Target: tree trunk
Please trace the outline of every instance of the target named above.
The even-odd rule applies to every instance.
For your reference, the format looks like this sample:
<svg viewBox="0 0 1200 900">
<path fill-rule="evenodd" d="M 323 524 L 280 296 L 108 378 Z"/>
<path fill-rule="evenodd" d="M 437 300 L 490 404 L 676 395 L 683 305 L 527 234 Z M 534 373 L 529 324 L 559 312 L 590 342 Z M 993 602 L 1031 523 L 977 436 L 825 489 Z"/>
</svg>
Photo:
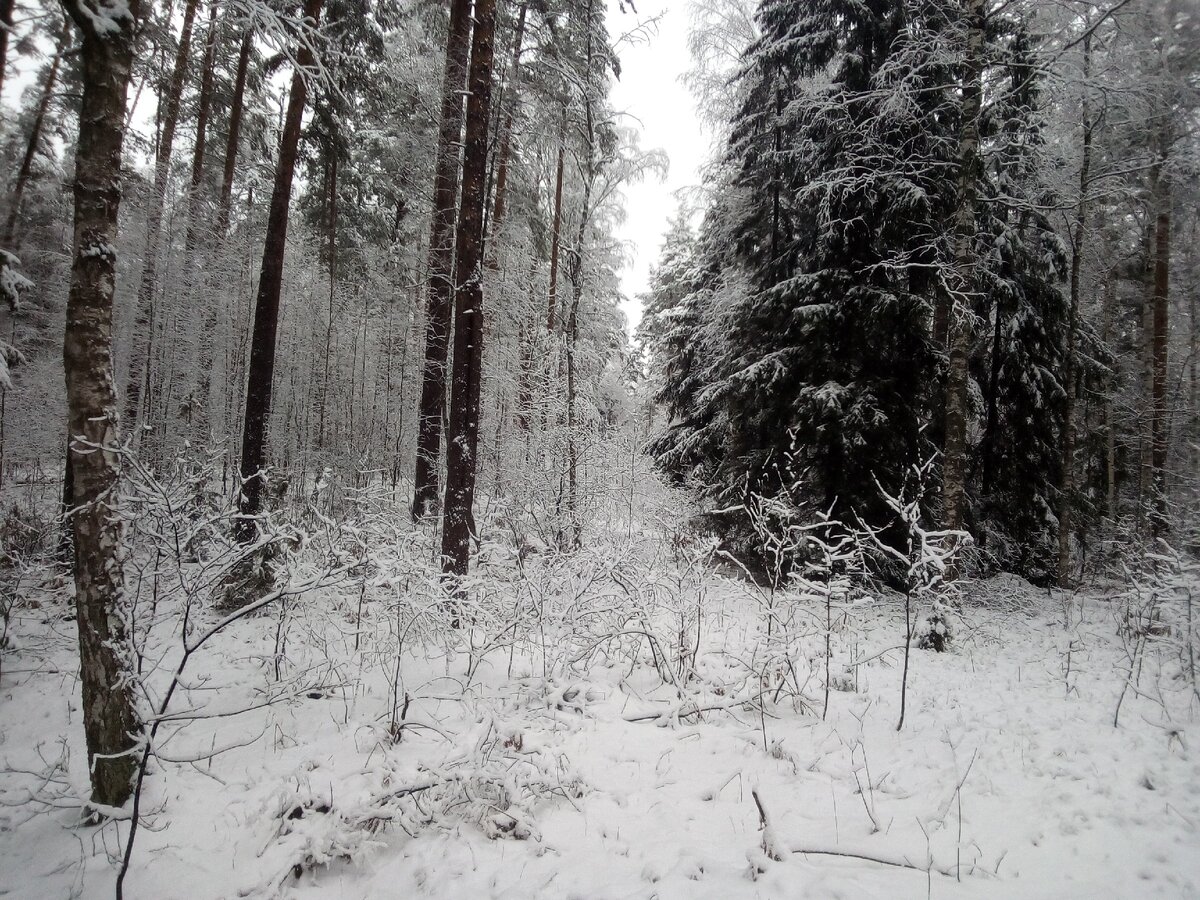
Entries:
<svg viewBox="0 0 1200 900">
<path fill-rule="evenodd" d="M 271 408 L 276 344 L 290 199 L 307 92 L 304 71 L 313 67 L 315 60 L 307 42 L 302 42 L 297 52 L 297 66 L 293 74 L 270 206 L 254 314 L 243 428 L 241 468 L 242 485 L 238 537 L 244 544 L 253 541 L 256 532 L 254 518 L 262 512 L 264 480 L 263 469 L 266 463 L 266 431 Z M 305 0 L 304 15 L 310 28 L 316 28 L 324 0 Z"/>
<path fill-rule="evenodd" d="M 997 435 L 999 408 L 998 400 L 999 384 L 999 375 L 1002 364 L 1004 348 L 1002 344 L 1004 314 L 1003 293 L 997 293 L 995 299 L 992 345 L 989 363 L 989 374 L 986 404 L 986 418 L 981 450 L 982 462 L 982 475 L 980 485 L 981 495 L 985 498 L 991 498 L 995 466 L 995 444 Z"/>
<path fill-rule="evenodd" d="M 232 191 L 244 106 L 244 99 L 249 57 L 252 47 L 252 29 L 247 29 L 243 37 L 236 70 L 233 97 L 231 103 L 228 132 L 223 171 L 222 186 L 218 210 L 218 233 L 224 235 L 228 227 Z"/>
<path fill-rule="evenodd" d="M 1154 264 L 1152 286 L 1152 318 L 1151 377 L 1152 397 L 1151 444 L 1151 527 L 1156 536 L 1167 527 L 1167 494 L 1166 471 L 1168 436 L 1167 406 L 1168 322 L 1171 210 L 1171 188 L 1165 165 L 1169 141 L 1164 124 L 1160 140 L 1159 157 L 1152 175 L 1152 199 L 1155 217 L 1154 236 Z"/>
<path fill-rule="evenodd" d="M 10 32 L 13 26 L 13 13 L 15 5 L 15 0 L 0 0 L 0 94 L 3 90 L 7 65 L 7 55 Z"/>
<path fill-rule="evenodd" d="M 94 9 L 70 2 L 63 4 L 81 31 L 83 79 L 74 189 L 75 204 L 72 263 L 63 354 L 68 410 L 68 477 L 72 483 L 74 562 L 84 728 L 90 766 L 93 803 L 119 807 L 129 797 L 141 724 L 135 706 L 123 596 L 122 525 L 109 506 L 117 499 L 120 471 L 120 427 L 112 359 L 112 321 L 115 280 L 124 113 L 141 10 L 138 0 L 126 4 L 113 0 Z"/>
<path fill-rule="evenodd" d="M 1198 368 L 1197 356 L 1200 352 L 1200 331 L 1197 324 L 1198 307 L 1197 296 L 1197 286 L 1193 285 L 1189 297 L 1189 350 L 1188 359 L 1189 381 L 1189 398 L 1188 402 L 1190 439 L 1189 444 L 1190 472 L 1200 472 L 1200 393 L 1197 380 Z M 1193 482 L 1193 491 L 1200 487 Z"/>
<path fill-rule="evenodd" d="M 70 28 L 65 24 L 55 51 L 37 107 L 25 153 L 21 163 L 10 200 L 10 207 L 3 234 L 0 238 L 0 247 L 15 249 L 13 241 L 23 195 L 31 173 L 33 161 L 40 143 L 46 115 L 56 83 L 63 53 L 70 39 Z"/>
<path fill-rule="evenodd" d="M 441 121 L 435 162 L 434 203 L 428 251 L 428 283 L 425 349 L 419 410 L 412 516 L 417 519 L 435 512 L 438 500 L 440 447 L 446 388 L 446 368 L 454 290 L 455 211 L 459 182 L 459 156 L 463 119 L 463 87 L 466 76 L 471 27 L 470 0 L 452 0 L 442 91 Z"/>
<path fill-rule="evenodd" d="M 491 220 L 488 258 L 490 267 L 494 270 L 498 264 L 497 240 L 503 226 L 507 208 L 508 167 L 511 150 L 514 111 L 520 72 L 520 62 L 528 5 L 528 0 L 520 5 L 513 46 L 508 95 L 501 99 L 506 108 L 500 139 L 493 213 Z"/>
<path fill-rule="evenodd" d="M 174 141 L 179 115 L 182 92 L 189 64 L 191 33 L 199 0 L 186 0 L 183 23 L 172 76 L 163 108 L 163 123 L 155 160 L 154 182 L 148 208 L 146 250 L 136 304 L 135 326 L 132 338 L 124 419 L 132 427 L 136 445 L 139 411 L 144 393 L 148 394 L 152 340 L 153 295 L 156 286 L 161 224 Z"/>
<path fill-rule="evenodd" d="M 579 457 L 576 408 L 577 390 L 577 369 L 576 352 L 578 333 L 578 313 L 583 291 L 583 256 L 591 213 L 591 198 L 597 174 L 595 155 L 595 125 L 590 84 L 586 82 L 583 87 L 584 129 L 584 152 L 583 167 L 585 179 L 575 246 L 570 256 L 568 276 L 572 284 L 572 301 L 566 324 L 567 403 L 567 454 L 568 476 L 567 509 L 571 532 L 569 546 L 572 550 L 580 548 L 582 537 L 582 523 L 579 509 L 578 486 L 578 469 Z M 590 74 L 593 70 L 593 6 L 589 0 L 587 11 L 588 20 L 586 70 Z"/>
<path fill-rule="evenodd" d="M 562 202 L 564 171 L 566 114 L 564 108 L 564 120 L 558 148 L 554 201 L 547 315 L 547 332 L 552 336 L 555 330 L 557 315 L 557 289 L 561 236 L 562 214 Z"/>
<path fill-rule="evenodd" d="M 472 44 L 466 124 L 462 200 L 457 229 L 454 351 L 449 426 L 447 437 L 447 470 L 442 541 L 443 572 L 454 577 L 468 573 L 469 543 L 474 524 L 472 512 L 476 482 L 483 333 L 482 255 L 494 32 L 495 26 L 495 0 L 477 0 Z"/>
<path fill-rule="evenodd" d="M 194 146 L 189 195 L 189 209 L 185 257 L 191 267 L 198 240 L 198 236 L 203 176 L 207 145 L 207 131 L 210 116 L 214 78 L 214 62 L 217 34 L 217 2 L 210 7 L 210 19 L 206 35 L 205 48 L 196 122 L 196 137 Z"/>
<path fill-rule="evenodd" d="M 981 105 L 985 9 L 983 0 L 969 0 L 967 8 L 965 69 L 963 85 L 962 115 L 958 155 L 958 200 L 954 225 L 954 291 L 949 324 L 950 346 L 946 393 L 943 481 L 943 524 L 947 530 L 961 529 L 964 523 L 967 462 L 967 430 L 969 375 L 969 358 L 973 335 L 970 300 L 973 289 L 976 228 L 975 212 L 979 147 L 979 121 Z M 962 308 L 956 311 L 952 307 L 960 304 Z"/>
<path fill-rule="evenodd" d="M 1071 243 L 1070 292 L 1063 380 L 1066 393 L 1063 428 L 1059 508 L 1057 578 L 1059 587 L 1069 587 L 1073 507 L 1074 503 L 1076 431 L 1075 424 L 1076 372 L 1075 361 L 1080 299 L 1081 264 L 1087 235 L 1088 195 L 1090 188 L 1090 171 L 1093 130 L 1086 91 L 1090 90 L 1091 42 L 1089 33 L 1083 41 L 1084 95 L 1082 99 L 1082 123 L 1083 139 L 1079 183 L 1080 192 Z"/>
<path fill-rule="evenodd" d="M 1111 520 L 1115 520 L 1117 516 L 1116 457 L 1116 440 L 1112 388 L 1111 383 L 1103 395 L 1103 412 L 1105 435 L 1105 514 Z M 1112 324 L 1116 310 L 1116 280 L 1117 274 L 1115 268 L 1110 268 L 1105 276 L 1102 305 L 1102 340 L 1106 345 L 1111 341 Z"/>
<path fill-rule="evenodd" d="M 217 5 L 214 1 L 210 10 L 210 18 L 206 36 L 202 78 L 199 96 L 189 195 L 188 221 L 185 245 L 185 264 L 191 283 L 198 272 L 197 248 L 199 241 L 204 169 L 207 147 L 207 133 L 211 109 L 214 75 L 214 60 L 217 38 Z M 203 302 L 205 309 L 201 333 L 198 371 L 195 375 L 196 386 L 192 402 L 195 410 L 196 434 L 202 448 L 210 446 L 212 438 L 210 399 L 213 358 L 215 343 L 212 338 L 218 323 L 218 312 L 214 297 L 205 297 Z"/>
<path fill-rule="evenodd" d="M 327 414 L 329 403 L 329 382 L 331 363 L 332 338 L 334 329 L 337 257 L 336 231 L 337 227 L 337 154 L 334 150 L 327 172 L 327 233 L 329 260 L 328 309 L 325 338 L 324 359 L 317 440 L 317 450 L 324 450 L 325 444 Z"/>
</svg>

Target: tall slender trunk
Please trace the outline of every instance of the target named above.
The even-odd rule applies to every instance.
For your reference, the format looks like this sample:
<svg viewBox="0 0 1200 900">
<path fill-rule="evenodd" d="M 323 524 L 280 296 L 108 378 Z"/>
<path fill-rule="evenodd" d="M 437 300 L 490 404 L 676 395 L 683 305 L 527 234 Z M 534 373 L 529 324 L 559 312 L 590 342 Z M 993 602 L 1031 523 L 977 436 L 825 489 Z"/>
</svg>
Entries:
<svg viewBox="0 0 1200 900">
<path fill-rule="evenodd" d="M 269 212 L 254 312 L 242 440 L 241 474 L 242 482 L 238 536 L 246 544 L 254 539 L 256 530 L 253 519 L 262 511 L 268 418 L 271 410 L 276 345 L 291 191 L 307 94 L 304 70 L 313 68 L 315 61 L 308 42 L 302 42 L 296 55 L 297 65 L 292 78 Z M 324 0 L 305 0 L 304 16 L 311 28 L 317 26 Z"/>
<path fill-rule="evenodd" d="M 318 449 L 323 450 L 325 446 L 326 423 L 329 400 L 329 380 L 331 364 L 331 353 L 335 314 L 337 255 L 336 231 L 337 227 L 337 157 L 335 149 L 327 173 L 327 232 L 329 259 L 328 305 L 328 317 L 326 325 L 324 360 L 317 442 Z"/>
<path fill-rule="evenodd" d="M 462 201 L 457 225 L 454 351 L 449 426 L 447 437 L 447 469 L 442 540 L 443 571 L 449 575 L 464 576 L 468 569 L 470 536 L 475 527 L 472 513 L 478 465 L 479 406 L 482 376 L 483 322 L 482 257 L 488 141 L 495 20 L 495 0 L 476 0 L 464 145 Z"/>
<path fill-rule="evenodd" d="M 0 240 L 0 247 L 15 249 L 13 242 L 21 204 L 40 142 L 46 116 L 56 83 L 63 53 L 70 39 L 70 28 L 65 24 L 57 44 L 37 106 L 28 141 L 10 199 L 10 208 Z"/>
<path fill-rule="evenodd" d="M 991 497 L 995 472 L 996 440 L 998 427 L 999 407 L 998 399 L 1000 370 L 1002 365 L 1004 347 L 1002 342 L 1005 311 L 1003 301 L 1003 293 L 998 292 L 995 297 L 995 302 L 992 344 L 989 362 L 989 375 L 986 402 L 986 417 L 981 450 L 982 462 L 982 473 L 980 485 L 981 495 L 985 498 Z M 981 537 L 981 543 L 985 536 L 986 532 Z"/>
<path fill-rule="evenodd" d="M 189 195 L 188 221 L 185 256 L 191 266 L 198 241 L 203 177 L 207 146 L 207 133 L 211 110 L 214 76 L 214 60 L 217 36 L 217 18 L 218 4 L 213 2 L 210 9 L 210 17 L 206 36 L 196 122 L 196 135 L 193 153 Z"/>
<path fill-rule="evenodd" d="M 1197 381 L 1198 367 L 1198 355 L 1200 355 L 1200 331 L 1197 321 L 1200 304 L 1197 300 L 1197 286 L 1193 285 L 1189 295 L 1189 352 L 1188 356 L 1189 388 L 1188 410 L 1190 439 L 1189 444 L 1190 472 L 1200 472 L 1200 388 Z M 1193 490 L 1200 486 L 1193 483 Z"/>
<path fill-rule="evenodd" d="M 1066 396 L 1064 411 L 1059 507 L 1057 576 L 1059 587 L 1069 587 L 1072 526 L 1072 515 L 1075 497 L 1075 453 L 1076 445 L 1075 402 L 1077 390 L 1077 375 L 1075 361 L 1081 289 L 1081 265 L 1087 233 L 1088 199 L 1093 131 L 1087 94 L 1091 68 L 1091 41 L 1089 33 L 1083 41 L 1084 95 L 1082 99 L 1082 154 L 1079 177 L 1079 196 L 1074 227 L 1071 235 L 1070 293 L 1063 379 Z"/>
<path fill-rule="evenodd" d="M 217 39 L 217 17 L 218 5 L 214 2 L 211 6 L 205 45 L 202 77 L 199 95 L 189 194 L 188 222 L 185 243 L 185 262 L 189 283 L 195 281 L 199 266 L 197 250 L 202 222 L 203 179 L 214 78 L 214 61 Z M 199 362 L 193 399 L 195 410 L 196 434 L 202 446 L 207 446 L 212 437 L 210 405 L 212 369 L 215 342 L 212 338 L 218 323 L 218 312 L 214 297 L 206 297 L 201 300 L 205 308 L 199 345 Z"/>
<path fill-rule="evenodd" d="M 1155 224 L 1152 217 L 1146 229 L 1141 275 L 1143 290 L 1139 313 L 1139 351 L 1141 402 L 1137 417 L 1139 469 L 1137 518 L 1139 529 L 1148 525 L 1148 514 L 1152 505 L 1153 461 L 1152 457 L 1153 399 L 1153 282 L 1155 259 Z"/>
<path fill-rule="evenodd" d="M 520 62 L 528 5 L 528 0 L 523 0 L 520 6 L 513 44 L 511 68 L 508 81 L 509 85 L 501 102 L 506 106 L 500 137 L 495 192 L 488 247 L 488 265 L 494 270 L 499 263 L 497 240 L 503 226 L 507 210 L 507 189 L 509 160 L 511 151 L 514 111 L 516 103 L 520 72 Z"/>
<path fill-rule="evenodd" d="M 1168 353 L 1168 314 L 1171 216 L 1171 186 L 1165 165 L 1169 144 L 1167 117 L 1165 113 L 1159 137 L 1158 159 L 1152 174 L 1152 199 L 1155 217 L 1154 232 L 1154 263 L 1152 284 L 1151 411 L 1151 526 L 1156 535 L 1166 530 L 1168 508 L 1166 467 L 1168 442 L 1167 381 Z"/>
<path fill-rule="evenodd" d="M 442 91 L 441 119 L 435 165 L 434 202 L 428 251 L 428 285 L 425 347 L 419 408 L 412 516 L 416 519 L 435 512 L 438 500 L 440 451 L 446 390 L 446 368 L 454 290 L 455 211 L 459 182 L 459 157 L 463 120 L 462 90 L 466 76 L 471 27 L 470 0 L 452 0 Z"/>
<path fill-rule="evenodd" d="M 961 126 L 958 151 L 958 197 L 954 225 L 954 295 L 949 299 L 951 306 L 948 326 L 950 347 L 946 389 L 943 481 L 943 522 L 946 530 L 961 529 L 964 523 L 967 464 L 967 434 L 969 371 L 969 357 L 973 337 L 971 301 L 974 285 L 977 183 L 985 17 L 984 0 L 968 0 Z M 954 305 L 963 307 L 955 312 Z"/>
<path fill-rule="evenodd" d="M 527 450 L 529 445 L 529 432 L 532 415 L 533 392 L 531 384 L 534 366 L 534 349 L 537 344 L 537 337 L 540 332 L 540 326 L 536 319 L 530 323 L 528 316 L 524 316 L 519 326 L 518 341 L 519 364 L 515 405 L 516 424 L 525 435 L 525 442 Z M 531 253 L 527 281 L 528 296 L 531 310 L 535 308 L 536 298 L 536 283 L 537 253 Z"/>
<path fill-rule="evenodd" d="M 251 53 L 253 32 L 248 28 L 243 37 L 236 68 L 234 88 L 229 117 L 229 124 L 223 170 L 222 186 L 218 209 L 218 233 L 224 235 L 228 227 L 232 192 L 244 106 L 244 99 L 249 58 Z"/>
<path fill-rule="evenodd" d="M 564 108 L 562 129 L 560 137 L 557 156 L 555 184 L 549 280 L 547 320 L 547 332 L 552 336 L 556 326 L 558 300 L 557 299 L 558 272 L 560 255 L 562 216 L 562 204 L 565 152 L 566 128 L 566 112 Z"/>
<path fill-rule="evenodd" d="M 68 411 L 68 477 L 72 486 L 74 565 L 84 723 L 94 803 L 121 806 L 131 793 L 140 722 L 135 705 L 123 595 L 122 524 L 110 508 L 118 493 L 120 473 L 120 428 L 112 358 L 112 321 L 115 284 L 122 143 L 124 136 L 124 113 L 141 10 L 139 0 L 107 0 L 90 9 L 75 3 L 63 3 L 82 34 L 83 95 L 80 110 L 74 189 L 75 207 L 71 275 L 63 353 Z"/>
<path fill-rule="evenodd" d="M 16 0 L 0 0 L 0 94 L 3 90 L 7 65 L 7 57 L 10 32 L 13 26 L 13 14 Z"/>
<path fill-rule="evenodd" d="M 583 257 L 591 215 L 591 198 L 597 174 L 595 154 L 595 125 L 590 82 L 585 82 L 583 89 L 584 125 L 583 169 L 585 174 L 584 188 L 575 245 L 569 259 L 568 275 L 572 285 L 572 300 L 566 324 L 567 406 L 567 462 L 568 468 L 567 501 L 568 517 L 571 531 L 569 545 L 571 549 L 578 549 L 582 539 L 582 522 L 579 509 L 578 486 L 579 449 L 578 444 L 576 403 L 577 395 L 577 365 L 578 315 L 583 289 Z M 593 66 L 593 3 L 589 0 L 587 7 L 587 36 L 586 71 L 591 74 Z"/>
<path fill-rule="evenodd" d="M 1111 519 L 1115 519 L 1117 514 L 1116 464 L 1116 441 L 1111 384 L 1103 396 L 1103 416 L 1105 436 L 1105 515 Z M 1116 268 L 1109 268 L 1105 275 L 1103 290 L 1102 309 L 1102 326 L 1101 339 L 1106 346 L 1112 340 L 1112 325 L 1116 310 Z M 1109 258 L 1109 254 L 1105 253 L 1105 258 Z"/>
<path fill-rule="evenodd" d="M 190 59 L 191 35 L 199 0 L 186 0 L 183 22 L 172 75 L 163 107 L 162 128 L 156 154 L 154 180 L 147 215 L 147 239 L 141 279 L 137 295 L 135 324 L 132 339 L 124 417 L 136 438 L 139 412 L 144 394 L 149 394 L 150 360 L 152 353 L 152 339 L 153 297 L 157 280 L 157 261 L 161 237 L 161 224 L 176 129 L 178 124 L 182 92 Z"/>
</svg>

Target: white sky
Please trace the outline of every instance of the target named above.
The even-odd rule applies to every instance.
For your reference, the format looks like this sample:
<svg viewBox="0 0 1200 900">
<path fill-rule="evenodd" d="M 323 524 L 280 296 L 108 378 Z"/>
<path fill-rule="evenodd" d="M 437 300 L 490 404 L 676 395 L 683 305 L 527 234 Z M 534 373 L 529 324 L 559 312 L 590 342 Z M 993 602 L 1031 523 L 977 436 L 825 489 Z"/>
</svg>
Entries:
<svg viewBox="0 0 1200 900">
<path fill-rule="evenodd" d="M 699 182 L 698 168 L 707 154 L 707 141 L 697 118 L 692 96 L 678 79 L 690 65 L 687 47 L 688 0 L 637 0 L 637 15 L 620 13 L 616 0 L 610 0 L 607 20 L 611 38 L 615 41 L 635 27 L 636 23 L 662 13 L 657 32 L 641 43 L 622 42 L 617 49 L 623 73 L 615 85 L 610 99 L 615 109 L 628 115 L 627 123 L 640 128 L 642 149 L 662 148 L 670 158 L 669 175 L 663 184 L 653 178 L 625 189 L 627 220 L 618 230 L 618 237 L 628 243 L 634 261 L 621 272 L 622 290 L 628 299 L 622 306 L 633 329 L 641 318 L 641 304 L 634 298 L 647 287 L 650 266 L 656 262 L 666 227 L 676 208 L 675 191 Z"/>
</svg>

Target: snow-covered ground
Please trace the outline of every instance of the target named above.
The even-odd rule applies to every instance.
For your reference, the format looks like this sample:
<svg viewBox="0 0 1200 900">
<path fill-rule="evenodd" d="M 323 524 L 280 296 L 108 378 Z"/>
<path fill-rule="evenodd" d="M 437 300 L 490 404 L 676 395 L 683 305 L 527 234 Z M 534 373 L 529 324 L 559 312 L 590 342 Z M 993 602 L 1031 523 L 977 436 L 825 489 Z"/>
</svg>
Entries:
<svg viewBox="0 0 1200 900">
<path fill-rule="evenodd" d="M 366 897 L 523 898 L 1200 897 L 1200 733 L 1186 657 L 1170 634 L 1132 635 L 1116 590 L 1052 596 L 1009 576 L 969 585 L 949 653 L 912 651 L 905 725 L 898 731 L 904 617 L 902 597 L 881 593 L 834 609 L 832 692 L 824 720 L 824 607 L 783 597 L 772 637 L 764 635 L 763 594 L 744 580 L 726 577 L 654 534 L 630 531 L 571 556 L 485 552 L 469 627 L 450 629 L 422 551 L 376 545 L 368 581 L 349 577 L 229 626 L 191 660 L 151 764 L 125 894 L 132 898 Z M 86 785 L 73 621 L 63 587 L 50 582 L 24 591 L 11 623 L 0 688 L 0 895 L 24 898 L 111 897 L 129 823 L 81 827 L 77 807 Z M 160 696 L 179 641 L 169 624 L 152 636 L 144 664 L 151 696 Z"/>
</svg>

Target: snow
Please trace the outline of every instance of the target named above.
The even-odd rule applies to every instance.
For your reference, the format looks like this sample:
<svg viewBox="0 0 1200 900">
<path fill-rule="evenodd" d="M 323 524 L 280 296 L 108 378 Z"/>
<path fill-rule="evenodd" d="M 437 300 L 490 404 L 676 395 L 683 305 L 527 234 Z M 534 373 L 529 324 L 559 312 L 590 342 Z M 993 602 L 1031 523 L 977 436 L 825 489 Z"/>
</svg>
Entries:
<svg viewBox="0 0 1200 900">
<path fill-rule="evenodd" d="M 473 578 L 469 626 L 451 631 L 429 567 L 432 533 L 416 531 L 398 540 L 369 539 L 370 576 L 315 589 L 268 613 L 235 621 L 195 654 L 151 765 L 126 893 L 130 897 L 493 898 L 1184 897 L 1200 895 L 1200 757 L 1196 757 L 1195 697 L 1172 641 L 1147 638 L 1138 676 L 1114 728 L 1114 713 L 1131 669 L 1126 594 L 1107 584 L 1072 596 L 1049 594 L 1011 576 L 967 584 L 948 653 L 912 651 L 906 723 L 898 733 L 903 599 L 883 589 L 838 604 L 833 639 L 835 680 L 828 716 L 822 720 L 824 611 L 792 599 L 785 635 L 766 640 L 759 589 L 706 564 L 700 552 L 669 550 L 663 534 L 624 525 L 571 556 L 517 552 L 494 541 Z M 128 822 L 79 826 L 78 803 L 86 784 L 73 620 L 61 579 L 45 578 L 14 607 L 0 672 L 0 893 L 22 898 L 111 897 Z M 178 636 L 168 624 L 148 645 L 149 691 L 158 697 L 178 654 Z M 293 576 L 308 578 L 319 554 L 314 541 Z"/>
</svg>

